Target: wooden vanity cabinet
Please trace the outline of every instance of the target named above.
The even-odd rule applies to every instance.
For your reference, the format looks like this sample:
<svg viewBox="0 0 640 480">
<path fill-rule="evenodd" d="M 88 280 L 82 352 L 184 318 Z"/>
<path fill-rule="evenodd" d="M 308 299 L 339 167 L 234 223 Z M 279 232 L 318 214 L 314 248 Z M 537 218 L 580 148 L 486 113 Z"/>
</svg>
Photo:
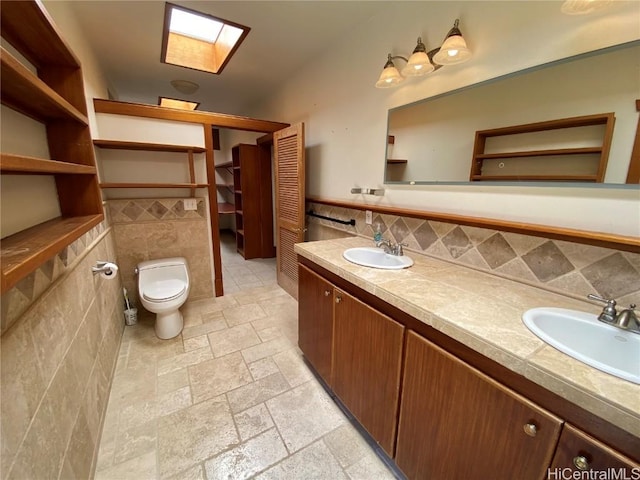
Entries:
<svg viewBox="0 0 640 480">
<path fill-rule="evenodd" d="M 577 472 L 593 470 L 601 472 L 611 469 L 617 471 L 618 477 L 611 475 L 610 478 L 640 478 L 640 463 L 635 462 L 583 432 L 570 424 L 565 424 L 550 468 L 550 472 L 558 472 L 567 469 Z M 586 477 L 568 477 L 565 474 L 565 478 L 588 478 Z M 557 474 L 555 478 L 562 478 Z M 631 475 L 634 471 L 636 476 Z M 625 475 L 619 473 L 624 471 Z"/>
<path fill-rule="evenodd" d="M 573 404 L 503 369 L 469 348 L 454 341 L 303 257 L 299 266 L 299 345 L 307 359 L 327 383 L 334 393 L 410 480 L 457 480 L 569 478 L 554 473 L 556 468 L 578 470 L 574 463 L 586 461 L 586 467 L 597 471 L 625 468 L 629 479 L 640 473 L 638 438 L 582 410 L 579 405 Z"/>
<path fill-rule="evenodd" d="M 304 266 L 299 265 L 299 346 L 308 361 L 349 411 L 390 456 L 392 456 L 396 432 L 404 327 L 350 295 L 338 289 L 334 285 Z"/>
<path fill-rule="evenodd" d="M 299 265 L 299 314 L 298 319 L 299 325 L 298 329 L 299 335 L 298 344 L 308 361 L 327 385 L 331 386 L 333 322 L 334 286 L 330 283 L 304 266 Z"/>
<path fill-rule="evenodd" d="M 434 344 L 413 332 L 408 332 L 396 455 L 396 464 L 410 479 L 500 479 L 539 480 L 546 477 L 547 467 L 550 463 L 562 428 L 562 420 L 478 371 Z"/>
<path fill-rule="evenodd" d="M 404 327 L 398 323 L 350 295 L 338 289 L 334 289 L 334 330 L 332 380 L 333 391 L 389 456 L 393 458 L 396 431 L 401 372 Z"/>
</svg>

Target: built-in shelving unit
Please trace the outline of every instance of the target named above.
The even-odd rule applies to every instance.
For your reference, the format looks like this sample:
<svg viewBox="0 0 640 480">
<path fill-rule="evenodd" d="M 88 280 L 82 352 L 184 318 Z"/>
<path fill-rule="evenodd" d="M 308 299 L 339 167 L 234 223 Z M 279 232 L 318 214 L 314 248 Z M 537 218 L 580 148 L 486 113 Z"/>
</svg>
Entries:
<svg viewBox="0 0 640 480">
<path fill-rule="evenodd" d="M 40 158 L 12 153 L 1 153 L 0 158 L 1 175 L 52 175 L 55 180 L 61 216 L 31 227 L 2 239 L 1 292 L 6 291 L 103 220 L 102 201 L 98 185 L 94 153 L 89 129 L 82 73 L 80 63 L 59 34 L 41 3 L 34 1 L 3 2 L 0 29 L 3 38 L 38 71 L 36 75 L 5 48 L 0 47 L 0 58 L 2 82 L 0 99 L 3 105 L 46 125 L 47 141 L 51 158 Z"/>
<path fill-rule="evenodd" d="M 271 160 L 258 145 L 240 144 L 232 147 L 232 167 L 234 183 L 234 193 L 236 232 L 236 244 L 237 250 L 245 259 L 256 258 L 269 258 L 275 256 L 275 251 L 273 233 L 273 220 L 271 176 Z"/>
<path fill-rule="evenodd" d="M 108 182 L 101 182 L 99 186 L 103 189 L 134 188 L 188 188 L 191 192 L 191 196 L 195 196 L 195 189 L 208 187 L 209 183 L 197 183 L 195 178 L 194 153 L 202 153 L 206 152 L 206 148 L 193 146 L 150 143 L 109 140 L 94 140 L 94 146 L 105 149 L 137 151 L 147 151 L 181 153 L 186 153 L 189 164 L 190 179 L 190 183 L 174 183 Z"/>
<path fill-rule="evenodd" d="M 493 129 L 477 131 L 475 140 L 470 177 L 470 181 L 554 181 L 577 182 L 603 182 L 607 164 L 615 120 L 614 113 L 604 113 Z M 566 148 L 525 148 L 529 141 L 537 142 L 533 136 L 541 132 L 552 132 L 557 135 L 566 135 L 572 142 L 580 142 L 584 136 L 585 141 L 595 141 L 584 128 L 602 126 L 597 146 L 574 146 Z M 490 153 L 486 152 L 488 139 L 505 137 L 517 134 L 525 147 L 520 149 Z M 543 170 L 554 173 L 538 173 Z"/>
<path fill-rule="evenodd" d="M 234 204 L 230 202 L 224 202 L 218 201 L 218 213 L 225 215 L 232 215 L 235 213 L 236 209 Z M 233 172 L 233 165 L 232 161 L 228 161 L 220 164 L 214 165 L 216 169 L 224 170 L 232 174 Z M 216 183 L 216 187 L 219 189 L 223 189 L 227 190 L 232 193 L 234 193 L 234 185 L 233 181 L 230 183 Z"/>
</svg>

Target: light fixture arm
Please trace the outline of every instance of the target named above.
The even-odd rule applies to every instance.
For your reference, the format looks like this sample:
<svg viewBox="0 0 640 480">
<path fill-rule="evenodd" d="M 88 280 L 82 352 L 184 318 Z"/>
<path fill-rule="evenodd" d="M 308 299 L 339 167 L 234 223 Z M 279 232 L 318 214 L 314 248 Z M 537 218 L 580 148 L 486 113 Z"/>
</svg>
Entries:
<svg viewBox="0 0 640 480">
<path fill-rule="evenodd" d="M 405 61 L 406 62 L 408 62 L 408 59 L 403 56 L 398 56 L 400 55 L 392 56 L 389 52 L 387 61 L 385 64 L 384 68 L 390 67 L 394 67 L 393 60 L 397 59 L 401 59 Z"/>
</svg>

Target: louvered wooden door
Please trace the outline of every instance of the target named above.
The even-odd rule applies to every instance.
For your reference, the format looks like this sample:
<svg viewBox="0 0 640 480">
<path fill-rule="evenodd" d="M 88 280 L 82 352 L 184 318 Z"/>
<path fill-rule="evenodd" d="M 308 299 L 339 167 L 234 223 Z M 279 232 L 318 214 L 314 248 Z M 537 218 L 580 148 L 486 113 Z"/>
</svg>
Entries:
<svg viewBox="0 0 640 480">
<path fill-rule="evenodd" d="M 278 284 L 297 300 L 298 294 L 298 276 L 296 255 L 294 251 L 294 243 L 304 242 L 305 220 L 304 206 L 305 202 L 304 134 L 304 124 L 300 123 L 276 132 L 273 136 L 274 144 L 276 200 L 277 258 L 277 276 Z"/>
</svg>

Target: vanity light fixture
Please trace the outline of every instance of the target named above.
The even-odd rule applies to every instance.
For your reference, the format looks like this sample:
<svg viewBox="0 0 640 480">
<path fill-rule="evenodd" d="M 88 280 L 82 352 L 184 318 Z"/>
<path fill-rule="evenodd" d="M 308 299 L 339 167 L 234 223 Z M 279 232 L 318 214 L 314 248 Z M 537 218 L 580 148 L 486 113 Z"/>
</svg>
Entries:
<svg viewBox="0 0 640 480">
<path fill-rule="evenodd" d="M 448 32 L 442 45 L 437 53 L 433 57 L 434 62 L 440 65 L 451 65 L 464 62 L 471 58 L 472 54 L 468 48 L 461 32 L 458 27 L 459 23 L 459 19 L 455 19 L 453 28 Z"/>
<path fill-rule="evenodd" d="M 607 7 L 611 2 L 611 0 L 566 0 L 561 7 L 561 12 L 570 15 L 578 15 L 589 14 Z"/>
<path fill-rule="evenodd" d="M 406 77 L 424 76 L 445 65 L 451 65 L 464 62 L 472 56 L 458 27 L 460 21 L 456 19 L 453 27 L 448 33 L 441 47 L 428 52 L 420 37 L 418 37 L 416 46 L 408 59 L 401 55 L 393 56 L 389 53 L 381 75 L 375 85 L 378 88 L 389 88 L 394 87 L 403 82 Z M 393 63 L 394 59 L 403 59 L 407 64 L 400 73 Z"/>
</svg>

